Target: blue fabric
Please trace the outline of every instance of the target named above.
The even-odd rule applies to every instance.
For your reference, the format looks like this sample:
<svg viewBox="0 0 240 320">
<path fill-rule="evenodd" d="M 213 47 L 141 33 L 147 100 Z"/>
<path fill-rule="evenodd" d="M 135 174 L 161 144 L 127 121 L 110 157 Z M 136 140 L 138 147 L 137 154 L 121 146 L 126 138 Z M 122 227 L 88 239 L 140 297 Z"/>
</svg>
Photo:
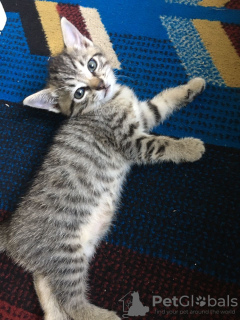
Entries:
<svg viewBox="0 0 240 320">
<path fill-rule="evenodd" d="M 14 210 L 18 200 L 24 193 L 28 183 L 33 178 L 33 173 L 41 162 L 56 129 L 57 129 L 62 118 L 50 113 L 25 107 L 19 104 L 15 104 L 6 101 L 0 102 L 0 110 L 1 114 L 0 119 L 0 173 L 1 177 L 0 190 L 0 210 L 12 212 Z"/>
<path fill-rule="evenodd" d="M 0 90 L 0 99 L 15 102 L 21 102 L 24 98 L 32 93 L 37 91 L 42 88 L 45 84 L 47 76 L 47 63 L 48 57 L 42 56 L 31 55 L 28 46 L 22 26 L 20 18 L 18 13 L 7 13 L 7 23 L 0 37 L 0 55 L 1 59 L 0 68 L 1 81 Z"/>
<path fill-rule="evenodd" d="M 239 193 L 240 187 L 239 179 L 236 178 L 239 172 L 238 165 L 240 154 L 233 149 L 208 145 L 206 153 L 201 161 L 191 164 L 176 165 L 167 163 L 161 165 L 134 167 L 130 175 L 122 196 L 122 205 L 117 214 L 117 222 L 107 239 L 110 243 L 119 245 L 150 256 L 164 258 L 174 263 L 212 275 L 229 282 L 240 282 L 239 274 L 240 256 L 236 248 L 240 247 L 239 229 L 240 219 Z"/>
</svg>

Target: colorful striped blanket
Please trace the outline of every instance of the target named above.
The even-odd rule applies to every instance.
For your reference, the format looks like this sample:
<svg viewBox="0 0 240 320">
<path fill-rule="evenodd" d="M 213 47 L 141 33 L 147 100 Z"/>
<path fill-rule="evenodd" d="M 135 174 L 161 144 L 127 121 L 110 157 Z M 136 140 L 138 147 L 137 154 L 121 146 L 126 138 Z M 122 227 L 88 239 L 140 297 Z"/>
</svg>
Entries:
<svg viewBox="0 0 240 320">
<path fill-rule="evenodd" d="M 29 108 L 22 105 L 22 100 L 27 96 L 43 88 L 47 77 L 47 64 L 49 57 L 61 51 L 63 44 L 60 27 L 60 17 L 64 16 L 74 24 L 81 32 L 103 48 L 114 67 L 119 80 L 134 89 L 139 98 L 143 100 L 152 97 L 164 88 L 176 86 L 198 76 L 205 78 L 207 82 L 206 91 L 189 105 L 154 129 L 153 133 L 179 137 L 198 137 L 206 143 L 206 153 L 199 162 L 176 165 L 171 163 L 149 166 L 133 167 L 124 189 L 121 205 L 111 230 L 99 247 L 90 267 L 89 282 L 89 299 L 96 305 L 116 311 L 124 319 L 204 319 L 240 319 L 240 244 L 239 169 L 240 41 L 240 2 L 236 0 L 63 0 L 59 2 L 35 0 L 1 0 L 7 15 L 7 23 L 0 36 L 0 221 L 12 214 L 43 158 L 55 132 L 62 122 L 62 117 L 52 113 Z M 0 320 L 41 320 L 43 315 L 33 288 L 31 275 L 16 265 L 4 254 L 0 254 Z"/>
</svg>

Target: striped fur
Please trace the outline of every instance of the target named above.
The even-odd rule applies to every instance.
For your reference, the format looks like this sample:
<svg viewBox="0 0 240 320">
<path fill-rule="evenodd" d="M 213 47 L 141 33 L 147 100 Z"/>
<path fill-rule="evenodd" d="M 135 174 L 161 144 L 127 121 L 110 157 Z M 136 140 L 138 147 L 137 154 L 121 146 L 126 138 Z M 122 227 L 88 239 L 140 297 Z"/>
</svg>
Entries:
<svg viewBox="0 0 240 320">
<path fill-rule="evenodd" d="M 54 141 L 30 189 L 9 222 L 0 226 L 4 248 L 13 259 L 34 275 L 34 284 L 47 320 L 63 320 L 120 319 L 115 313 L 91 305 L 86 299 L 86 283 L 88 263 L 94 252 L 97 245 L 110 226 L 119 201 L 122 185 L 132 164 L 143 164 L 167 161 L 179 162 L 184 161 L 195 161 L 201 158 L 204 151 L 203 143 L 199 139 L 187 138 L 178 140 L 162 136 L 149 135 L 151 128 L 161 122 L 176 109 L 185 105 L 204 89 L 205 83 L 203 79 L 198 78 L 191 80 L 188 84 L 167 90 L 147 102 L 140 102 L 131 89 L 116 83 L 113 71 L 103 53 L 77 31 L 71 24 L 64 20 L 62 26 L 66 47 L 61 55 L 51 59 L 49 67 L 49 81 L 46 89 L 27 98 L 24 102 L 29 105 L 63 113 L 68 117 L 55 136 Z M 80 94 L 75 92 L 84 87 L 84 96 L 80 99 L 74 98 Z M 91 59 L 96 61 L 89 66 Z"/>
</svg>

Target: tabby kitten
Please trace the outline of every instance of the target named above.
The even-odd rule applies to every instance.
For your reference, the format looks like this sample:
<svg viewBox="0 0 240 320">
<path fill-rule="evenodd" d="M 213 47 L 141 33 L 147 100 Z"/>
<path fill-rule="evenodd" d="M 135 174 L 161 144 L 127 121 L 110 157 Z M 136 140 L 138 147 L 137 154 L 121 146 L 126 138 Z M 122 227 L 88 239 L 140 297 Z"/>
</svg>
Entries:
<svg viewBox="0 0 240 320">
<path fill-rule="evenodd" d="M 205 81 L 200 78 L 191 79 L 187 84 L 166 90 L 148 101 L 140 102 L 131 89 L 116 83 L 116 79 L 108 61 L 100 49 L 84 36 L 66 19 L 62 17 L 61 24 L 65 47 L 62 53 L 49 60 L 49 79 L 47 88 L 26 98 L 24 104 L 30 106 L 64 114 L 68 117 L 56 134 L 52 145 L 31 187 L 10 219 L 0 225 L 0 249 L 5 251 L 18 263 L 33 274 L 35 288 L 45 315 L 45 320 L 107 320 L 120 319 L 115 312 L 96 307 L 88 302 L 86 294 L 86 283 L 88 263 L 94 252 L 97 244 L 109 228 L 119 199 L 122 185 L 132 164 L 149 164 L 171 161 L 177 163 L 187 161 L 193 162 L 201 158 L 205 150 L 202 141 L 192 138 L 176 139 L 164 136 L 156 136 L 149 134 L 149 130 L 161 122 L 174 111 L 192 101 L 205 88 Z"/>
</svg>

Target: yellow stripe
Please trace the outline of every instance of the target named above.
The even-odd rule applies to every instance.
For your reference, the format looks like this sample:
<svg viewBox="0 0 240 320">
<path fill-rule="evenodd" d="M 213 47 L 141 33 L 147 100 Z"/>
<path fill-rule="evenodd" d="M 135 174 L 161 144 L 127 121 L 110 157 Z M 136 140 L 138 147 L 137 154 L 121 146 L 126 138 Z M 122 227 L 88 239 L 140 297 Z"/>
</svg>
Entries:
<svg viewBox="0 0 240 320">
<path fill-rule="evenodd" d="M 55 55 L 61 52 L 64 46 L 63 41 L 60 22 L 60 18 L 57 11 L 56 6 L 56 2 L 35 1 L 36 7 L 39 13 L 44 32 L 45 33 L 48 44 L 51 54 L 51 55 Z"/>
<path fill-rule="evenodd" d="M 229 2 L 229 0 L 203 0 L 201 1 L 197 4 L 205 7 L 216 7 L 221 8 L 219 7 L 224 7 L 227 2 Z"/>
<path fill-rule="evenodd" d="M 231 42 L 226 34 L 219 21 L 214 21 L 202 20 L 194 19 L 193 23 L 195 27 L 198 31 L 204 44 L 206 48 L 209 52 L 215 65 L 218 69 L 225 82 L 227 86 L 234 87 L 240 87 L 240 58 L 231 43 Z"/>
</svg>

